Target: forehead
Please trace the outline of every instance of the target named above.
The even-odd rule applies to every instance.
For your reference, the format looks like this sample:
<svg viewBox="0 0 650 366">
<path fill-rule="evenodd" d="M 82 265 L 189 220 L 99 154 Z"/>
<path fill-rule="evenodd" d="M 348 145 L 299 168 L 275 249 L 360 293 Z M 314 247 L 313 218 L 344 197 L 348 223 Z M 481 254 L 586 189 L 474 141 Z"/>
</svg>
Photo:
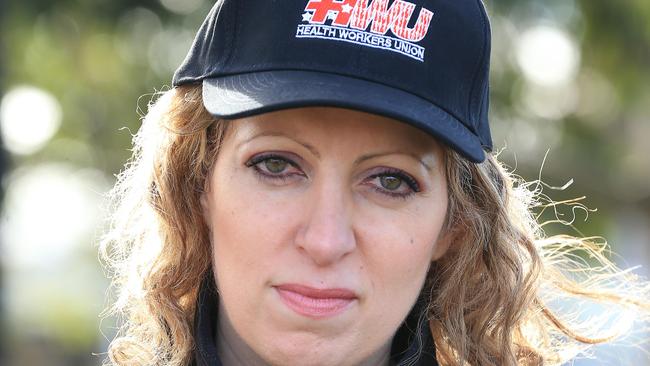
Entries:
<svg viewBox="0 0 650 366">
<path fill-rule="evenodd" d="M 441 147 L 435 138 L 424 132 L 403 122 L 387 117 L 349 109 L 330 107 L 304 107 L 271 112 L 235 120 L 231 131 L 235 140 L 239 141 L 252 139 L 258 136 L 284 136 L 296 138 L 314 145 L 324 144 L 328 145 L 350 143 L 359 148 L 392 148 L 407 149 L 413 152 L 422 152 L 441 151 Z"/>
</svg>

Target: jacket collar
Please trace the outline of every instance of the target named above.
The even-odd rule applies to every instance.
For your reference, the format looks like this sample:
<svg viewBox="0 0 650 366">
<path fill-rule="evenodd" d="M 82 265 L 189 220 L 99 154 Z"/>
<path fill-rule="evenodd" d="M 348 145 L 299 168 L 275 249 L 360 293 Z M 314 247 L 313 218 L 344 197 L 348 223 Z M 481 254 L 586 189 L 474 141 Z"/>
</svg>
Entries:
<svg viewBox="0 0 650 366">
<path fill-rule="evenodd" d="M 405 365 L 414 366 L 438 366 L 435 356 L 435 346 L 427 321 L 418 321 L 424 309 L 424 302 L 420 298 L 398 330 L 392 344 L 391 353 L 391 364 L 401 366 Z M 201 285 L 198 296 L 194 323 L 196 348 L 192 365 L 197 366 L 223 366 L 217 354 L 216 342 L 218 313 L 218 296 L 211 271 Z"/>
</svg>

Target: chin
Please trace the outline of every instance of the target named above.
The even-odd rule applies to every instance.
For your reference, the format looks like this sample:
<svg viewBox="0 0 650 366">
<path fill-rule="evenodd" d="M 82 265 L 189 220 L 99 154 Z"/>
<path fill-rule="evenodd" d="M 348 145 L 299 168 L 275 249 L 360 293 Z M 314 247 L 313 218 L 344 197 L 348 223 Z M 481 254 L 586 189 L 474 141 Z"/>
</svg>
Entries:
<svg viewBox="0 0 650 366">
<path fill-rule="evenodd" d="M 358 359 L 359 353 L 355 351 L 355 347 L 342 347 L 339 345 L 331 344 L 331 340 L 314 338 L 309 336 L 298 336 L 286 339 L 280 344 L 276 343 L 266 349 L 267 353 L 263 357 L 270 365 L 277 366 L 297 365 L 306 366 L 333 366 L 354 365 L 359 363 Z"/>
</svg>

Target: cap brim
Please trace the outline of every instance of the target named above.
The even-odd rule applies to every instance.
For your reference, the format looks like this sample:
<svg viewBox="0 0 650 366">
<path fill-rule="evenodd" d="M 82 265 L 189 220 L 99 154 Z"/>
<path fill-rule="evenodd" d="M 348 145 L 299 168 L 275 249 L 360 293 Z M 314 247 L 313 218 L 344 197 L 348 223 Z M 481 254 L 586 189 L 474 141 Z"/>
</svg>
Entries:
<svg viewBox="0 0 650 366">
<path fill-rule="evenodd" d="M 215 117 L 227 119 L 234 119 L 282 109 L 312 106 L 327 106 L 347 108 L 387 116 L 407 123 L 423 130 L 451 147 L 473 162 L 481 163 L 486 157 L 479 139 L 451 114 L 419 96 L 374 82 L 330 73 L 306 71 L 280 70 L 238 74 L 203 80 L 203 98 L 206 109 Z"/>
</svg>

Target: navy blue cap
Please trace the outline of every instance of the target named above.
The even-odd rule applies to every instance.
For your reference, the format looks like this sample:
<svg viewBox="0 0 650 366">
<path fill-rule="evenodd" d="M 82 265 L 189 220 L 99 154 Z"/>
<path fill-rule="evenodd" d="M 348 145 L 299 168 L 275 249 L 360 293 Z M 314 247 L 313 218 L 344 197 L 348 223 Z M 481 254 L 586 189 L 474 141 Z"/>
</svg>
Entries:
<svg viewBox="0 0 650 366">
<path fill-rule="evenodd" d="M 281 109 L 310 106 L 330 106 L 354 109 L 391 117 L 410 124 L 434 136 L 473 162 L 482 162 L 492 145 L 488 121 L 489 92 L 490 24 L 481 0 L 218 0 L 202 25 L 186 58 L 173 77 L 173 86 L 202 82 L 204 106 L 215 117 L 228 119 L 239 118 Z"/>
</svg>

